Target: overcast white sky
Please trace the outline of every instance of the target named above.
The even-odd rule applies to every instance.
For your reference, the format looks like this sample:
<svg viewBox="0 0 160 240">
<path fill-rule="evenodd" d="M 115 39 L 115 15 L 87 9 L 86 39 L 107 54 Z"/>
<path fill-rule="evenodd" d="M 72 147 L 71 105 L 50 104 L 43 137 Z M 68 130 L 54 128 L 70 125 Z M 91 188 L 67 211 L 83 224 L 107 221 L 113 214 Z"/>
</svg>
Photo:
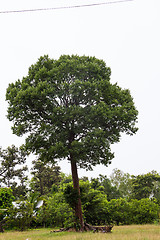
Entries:
<svg viewBox="0 0 160 240">
<path fill-rule="evenodd" d="M 24 138 L 20 138 L 12 134 L 11 127 L 12 124 L 6 119 L 7 109 L 7 104 L 5 101 L 5 93 L 9 83 L 11 83 L 27 75 L 27 72 L 30 65 L 36 62 L 39 57 L 47 53 L 50 58 L 58 59 L 61 54 L 73 54 L 94 56 L 98 58 L 103 59 L 112 71 L 111 82 L 116 83 L 123 88 L 129 88 L 134 99 L 137 108 L 139 112 L 138 126 L 139 130 L 135 136 L 122 136 L 121 142 L 111 147 L 115 153 L 115 157 L 109 167 L 99 166 L 95 167 L 93 172 L 78 171 L 80 176 L 96 177 L 100 174 L 110 175 L 114 167 L 126 172 L 137 175 L 154 170 L 160 172 L 160 109 L 159 105 L 160 101 L 160 7 L 160 0 L 135 0 L 124 2 L 91 7 L 75 8 L 56 10 L 6 14 L 0 13 L 0 80 L 0 146 L 5 148 L 14 143 L 17 147 L 24 142 Z M 42 8 L 50 8 L 102 2 L 107 2 L 107 0 L 21 0 L 6 0 L 0 3 L 0 11 Z M 63 172 L 70 173 L 70 165 L 66 160 L 60 163 Z M 108 2 L 114 2 L 114 0 L 108 0 Z"/>
</svg>

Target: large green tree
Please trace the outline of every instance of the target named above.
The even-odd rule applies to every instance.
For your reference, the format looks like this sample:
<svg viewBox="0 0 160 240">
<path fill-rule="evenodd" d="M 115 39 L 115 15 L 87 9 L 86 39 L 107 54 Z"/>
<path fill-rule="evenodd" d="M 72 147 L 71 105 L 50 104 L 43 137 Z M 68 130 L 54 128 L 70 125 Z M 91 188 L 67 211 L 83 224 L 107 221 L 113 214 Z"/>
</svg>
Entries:
<svg viewBox="0 0 160 240">
<path fill-rule="evenodd" d="M 91 57 L 72 55 L 73 56 L 63 55 L 57 60 L 51 59 L 47 56 L 40 57 L 36 63 L 29 68 L 28 75 L 22 79 L 10 84 L 7 90 L 6 97 L 9 103 L 8 112 L 8 119 L 13 122 L 13 133 L 19 136 L 27 133 L 26 142 L 26 147 L 31 151 L 38 155 L 42 159 L 54 160 L 67 158 L 71 165 L 72 176 L 74 189 L 77 189 L 79 196 L 80 194 L 77 167 L 79 167 L 91 170 L 93 165 L 102 164 L 106 166 L 110 163 L 114 156 L 110 149 L 110 145 L 120 140 L 121 133 L 125 132 L 130 135 L 134 134 L 138 130 L 135 126 L 138 114 L 131 96 L 129 90 L 122 89 L 116 84 L 111 84 L 110 79 L 111 71 L 104 61 Z M 83 229 L 83 222 L 80 197 L 76 204 L 75 213 Z"/>
</svg>

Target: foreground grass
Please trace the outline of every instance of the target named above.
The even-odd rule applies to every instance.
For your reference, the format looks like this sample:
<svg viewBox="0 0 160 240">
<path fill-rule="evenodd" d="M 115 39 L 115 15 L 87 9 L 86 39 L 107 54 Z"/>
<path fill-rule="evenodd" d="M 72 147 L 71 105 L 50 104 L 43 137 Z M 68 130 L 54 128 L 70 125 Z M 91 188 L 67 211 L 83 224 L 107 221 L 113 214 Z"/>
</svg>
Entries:
<svg viewBox="0 0 160 240">
<path fill-rule="evenodd" d="M 160 225 L 133 225 L 129 226 L 115 226 L 112 231 L 112 233 L 93 233 L 89 232 L 85 233 L 71 233 L 67 232 L 57 233 L 50 233 L 50 229 L 44 229 L 20 232 L 14 231 L 9 231 L 4 233 L 0 233 L 0 240 L 159 240 L 160 238 Z"/>
</svg>

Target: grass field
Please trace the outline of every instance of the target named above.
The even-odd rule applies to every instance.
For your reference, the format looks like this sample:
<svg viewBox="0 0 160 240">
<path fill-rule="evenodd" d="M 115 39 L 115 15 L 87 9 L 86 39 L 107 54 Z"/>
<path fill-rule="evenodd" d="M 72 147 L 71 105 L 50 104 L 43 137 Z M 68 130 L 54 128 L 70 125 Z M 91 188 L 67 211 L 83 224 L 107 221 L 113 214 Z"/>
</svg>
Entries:
<svg viewBox="0 0 160 240">
<path fill-rule="evenodd" d="M 26 231 L 22 232 L 10 231 L 4 233 L 0 233 L 0 240 L 53 240 L 159 240 L 160 238 L 160 225 L 132 225 L 130 226 L 115 226 L 112 231 L 112 233 L 93 233 L 89 232 L 83 233 L 71 233 L 67 232 L 55 233 L 50 233 L 50 229 L 43 229 Z"/>
</svg>

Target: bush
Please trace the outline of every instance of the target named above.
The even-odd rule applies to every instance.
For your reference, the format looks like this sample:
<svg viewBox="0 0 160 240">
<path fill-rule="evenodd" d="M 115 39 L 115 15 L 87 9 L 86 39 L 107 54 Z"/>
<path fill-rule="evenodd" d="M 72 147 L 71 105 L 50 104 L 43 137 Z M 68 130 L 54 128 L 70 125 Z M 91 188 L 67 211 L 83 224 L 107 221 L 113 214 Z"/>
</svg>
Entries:
<svg viewBox="0 0 160 240">
<path fill-rule="evenodd" d="M 109 203 L 108 201 L 109 215 L 109 223 L 113 223 L 117 225 L 124 224 L 129 224 L 130 222 L 130 217 L 129 204 L 126 199 L 120 198 L 118 199 L 112 199 Z"/>
<path fill-rule="evenodd" d="M 73 212 L 72 210 L 67 203 L 66 203 L 62 192 L 58 192 L 60 193 L 54 193 L 52 196 L 45 200 L 43 206 L 41 207 L 37 216 L 37 222 L 41 225 L 49 227 L 66 227 L 70 226 L 73 221 Z"/>
<path fill-rule="evenodd" d="M 129 202 L 126 200 L 122 198 L 118 199 L 112 199 L 109 203 L 108 201 L 109 213 L 109 223 L 117 224 L 118 225 L 123 224 L 121 225 L 130 224 L 142 224 L 153 223 L 158 220 L 159 207 L 157 203 L 147 198 L 139 200 L 135 199 L 133 199 Z"/>
<path fill-rule="evenodd" d="M 143 224 L 152 223 L 160 217 L 158 215 L 159 211 L 159 207 L 157 203 L 153 201 L 148 198 L 145 198 L 140 200 L 134 199 L 132 199 L 129 204 L 130 206 L 131 219 L 131 223 L 136 224 Z"/>
<path fill-rule="evenodd" d="M 9 229 L 13 229 L 23 231 L 29 228 L 30 228 L 31 223 L 35 218 L 32 203 L 31 203 L 27 201 L 17 201 L 15 204 L 15 206 L 12 206 L 8 211 L 7 215 L 8 215 L 6 219 L 7 219 L 7 225 Z"/>
</svg>

